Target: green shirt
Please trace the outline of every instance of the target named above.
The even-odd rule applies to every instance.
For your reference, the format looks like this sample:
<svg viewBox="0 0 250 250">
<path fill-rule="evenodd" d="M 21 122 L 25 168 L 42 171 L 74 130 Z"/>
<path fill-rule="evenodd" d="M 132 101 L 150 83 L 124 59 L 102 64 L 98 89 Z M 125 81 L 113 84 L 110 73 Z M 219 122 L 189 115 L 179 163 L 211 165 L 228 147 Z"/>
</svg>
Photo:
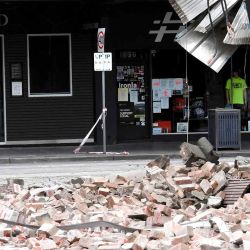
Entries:
<svg viewBox="0 0 250 250">
<path fill-rule="evenodd" d="M 230 94 L 230 102 L 232 103 L 231 99 L 232 100 L 233 100 L 233 104 L 244 104 L 244 94 L 246 87 L 247 89 L 246 81 L 243 79 L 239 77 L 234 77 L 232 78 L 233 84 L 233 90 L 231 91 L 232 84 L 231 83 L 231 78 L 227 80 L 226 86 L 226 90 L 229 90 Z M 233 94 L 233 98 L 232 97 Z"/>
</svg>

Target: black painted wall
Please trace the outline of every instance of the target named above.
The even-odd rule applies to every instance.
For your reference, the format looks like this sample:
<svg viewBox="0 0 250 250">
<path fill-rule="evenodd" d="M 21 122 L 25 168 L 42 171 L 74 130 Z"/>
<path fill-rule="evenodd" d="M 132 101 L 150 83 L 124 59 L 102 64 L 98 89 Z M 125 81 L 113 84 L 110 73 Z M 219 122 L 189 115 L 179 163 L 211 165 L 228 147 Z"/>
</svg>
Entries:
<svg viewBox="0 0 250 250">
<path fill-rule="evenodd" d="M 6 72 L 6 91 L 7 135 L 7 141 L 30 140 L 72 139 L 78 139 L 83 137 L 88 131 L 94 120 L 94 97 L 93 74 L 92 49 L 92 35 L 82 34 L 72 34 L 72 75 L 73 95 L 69 97 L 28 97 L 27 68 L 27 47 L 26 43 L 27 39 L 26 35 L 23 34 L 19 35 L 5 35 L 5 50 Z M 12 97 L 10 83 L 10 63 L 21 62 L 23 66 L 23 97 Z"/>
</svg>

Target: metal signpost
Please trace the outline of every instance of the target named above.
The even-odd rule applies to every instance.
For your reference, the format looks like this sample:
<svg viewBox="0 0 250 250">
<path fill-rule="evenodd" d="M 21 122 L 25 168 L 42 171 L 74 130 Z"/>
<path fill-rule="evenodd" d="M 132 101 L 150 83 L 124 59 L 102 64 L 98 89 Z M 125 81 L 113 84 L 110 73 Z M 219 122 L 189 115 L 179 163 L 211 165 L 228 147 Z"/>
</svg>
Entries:
<svg viewBox="0 0 250 250">
<path fill-rule="evenodd" d="M 94 70 L 97 71 L 101 71 L 102 73 L 102 108 L 103 134 L 103 154 L 106 154 L 106 115 L 107 111 L 105 101 L 105 71 L 112 71 L 112 53 L 104 53 L 104 48 L 105 28 L 100 28 L 99 30 L 98 28 L 97 39 L 97 43 L 98 53 L 94 53 Z"/>
</svg>

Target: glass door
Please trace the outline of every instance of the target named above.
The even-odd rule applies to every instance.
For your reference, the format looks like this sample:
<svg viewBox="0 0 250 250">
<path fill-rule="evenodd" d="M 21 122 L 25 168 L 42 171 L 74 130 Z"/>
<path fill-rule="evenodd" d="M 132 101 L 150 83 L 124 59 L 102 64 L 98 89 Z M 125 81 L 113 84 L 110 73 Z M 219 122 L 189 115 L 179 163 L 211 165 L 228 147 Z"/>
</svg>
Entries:
<svg viewBox="0 0 250 250">
<path fill-rule="evenodd" d="M 149 137 L 149 128 L 148 87 L 146 74 L 145 63 L 142 59 L 146 55 L 138 52 L 125 52 L 121 52 L 119 62 L 116 67 L 116 79 L 117 91 L 118 113 L 118 140 L 124 140 L 143 139 Z"/>
</svg>

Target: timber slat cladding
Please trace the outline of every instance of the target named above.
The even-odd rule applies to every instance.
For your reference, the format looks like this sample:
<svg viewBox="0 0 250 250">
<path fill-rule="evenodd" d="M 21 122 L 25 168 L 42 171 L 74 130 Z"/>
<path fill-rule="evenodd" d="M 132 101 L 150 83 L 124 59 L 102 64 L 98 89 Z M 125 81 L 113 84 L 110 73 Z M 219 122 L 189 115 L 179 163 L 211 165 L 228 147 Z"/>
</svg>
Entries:
<svg viewBox="0 0 250 250">
<path fill-rule="evenodd" d="M 7 129 L 7 141 L 33 140 L 68 139 L 78 139 L 88 132 L 94 122 L 94 91 L 93 66 L 91 62 L 93 61 L 92 38 L 92 34 L 71 34 L 72 54 L 72 96 L 44 97 L 28 97 L 27 55 L 27 38 L 26 34 L 10 34 L 5 36 L 6 79 L 6 107 Z M 19 97 L 11 97 L 10 63 L 22 63 L 23 79 L 23 96 Z"/>
<path fill-rule="evenodd" d="M 230 179 L 228 182 L 228 184 L 224 190 L 225 194 L 225 199 L 224 197 L 223 205 L 231 205 L 235 203 L 238 199 L 239 198 L 246 192 L 249 187 L 250 183 L 250 179 Z"/>
</svg>

